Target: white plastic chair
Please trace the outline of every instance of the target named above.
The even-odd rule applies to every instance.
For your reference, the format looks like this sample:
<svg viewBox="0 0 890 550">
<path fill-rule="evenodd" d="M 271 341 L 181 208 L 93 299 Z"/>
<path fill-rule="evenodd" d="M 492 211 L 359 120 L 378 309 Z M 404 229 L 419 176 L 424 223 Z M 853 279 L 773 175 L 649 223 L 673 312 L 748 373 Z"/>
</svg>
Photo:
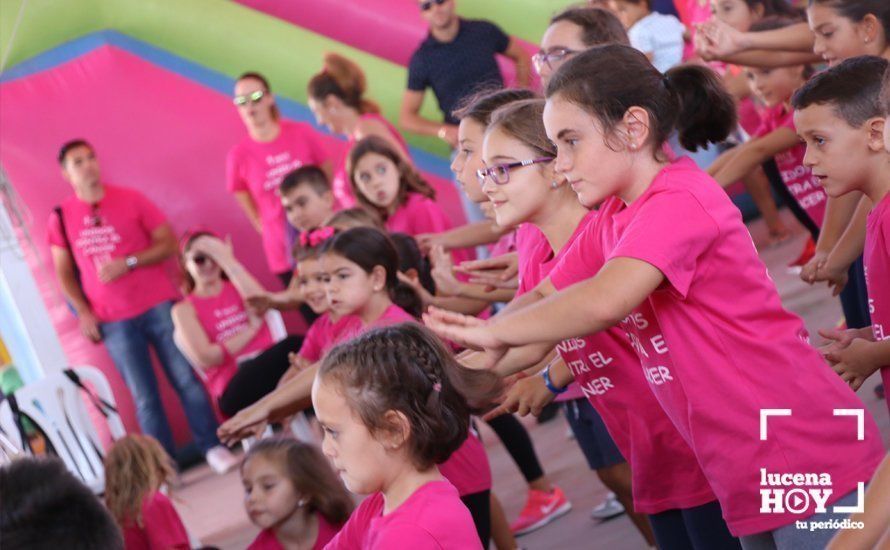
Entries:
<svg viewBox="0 0 890 550">
<path fill-rule="evenodd" d="M 54 372 L 40 380 L 16 390 L 14 394 L 19 410 L 43 431 L 56 453 L 70 471 L 80 478 L 95 494 L 102 494 L 105 482 L 103 458 L 106 451 L 93 424 L 84 401 L 84 392 L 62 372 Z M 108 381 L 96 367 L 82 366 L 71 369 L 85 386 L 92 386 L 92 393 L 111 407 L 100 404 L 113 439 L 119 439 L 126 434 Z M 0 424 L 8 440 L 24 452 L 29 452 L 16 427 L 9 402 L 5 399 L 0 406 Z"/>
</svg>

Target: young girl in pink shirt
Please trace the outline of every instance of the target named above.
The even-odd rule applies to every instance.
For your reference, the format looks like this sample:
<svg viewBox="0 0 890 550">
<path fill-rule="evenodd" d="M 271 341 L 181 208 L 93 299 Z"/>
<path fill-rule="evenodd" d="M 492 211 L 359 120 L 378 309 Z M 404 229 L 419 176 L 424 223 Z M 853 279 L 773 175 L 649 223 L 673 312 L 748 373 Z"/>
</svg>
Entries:
<svg viewBox="0 0 890 550">
<path fill-rule="evenodd" d="M 405 233 L 413 236 L 424 233 L 439 233 L 451 228 L 452 224 L 442 209 L 435 201 L 436 192 L 388 142 L 377 136 L 369 136 L 357 142 L 350 152 L 348 165 L 351 185 L 359 204 L 377 213 L 384 222 L 387 231 Z"/>
<path fill-rule="evenodd" d="M 876 57 L 864 56 L 847 60 L 816 76 L 794 96 L 795 119 L 807 147 L 807 163 L 817 175 L 830 196 L 836 197 L 856 191 L 862 192 L 874 206 L 869 213 L 863 233 L 857 240 L 859 245 L 848 249 L 836 247 L 820 271 L 819 277 L 840 288 L 846 284 L 846 267 L 864 250 L 865 274 L 872 326 L 858 329 L 820 331 L 831 341 L 824 351 L 837 373 L 856 390 L 875 371 L 880 370 L 886 388 L 890 380 L 890 168 L 890 157 L 883 138 L 888 132 L 885 121 L 887 104 L 880 105 L 881 78 L 888 67 L 888 61 Z"/>
<path fill-rule="evenodd" d="M 723 139 L 735 124 L 734 103 L 712 70 L 696 66 L 681 66 L 660 75 L 643 55 L 625 46 L 606 44 L 578 54 L 559 69 L 548 85 L 544 120 L 548 135 L 558 148 L 555 170 L 568 181 L 584 205 L 600 204 L 597 218 L 586 233 L 601 246 L 604 262 L 581 254 L 567 273 L 579 282 L 533 305 L 485 323 L 439 312 L 429 323 L 445 337 L 489 349 L 492 358 L 502 357 L 508 347 L 593 334 L 620 323 L 628 332 L 651 390 L 694 454 L 717 497 L 731 532 L 748 548 L 792 548 L 823 545 L 833 532 L 796 528 L 795 520 L 815 521 L 842 518 L 843 511 L 833 507 L 856 505 L 859 483 L 869 480 L 884 452 L 876 425 L 856 395 L 835 375 L 809 343 L 802 321 L 783 309 L 775 287 L 755 251 L 739 213 L 719 186 L 688 159 L 667 160 L 662 145 L 675 127 L 687 150 Z M 827 507 L 796 501 L 788 508 L 779 502 L 786 492 L 814 482 L 821 479 L 821 495 Z M 848 409 L 862 410 L 860 424 L 834 412 Z M 661 355 L 670 353 L 670 366 L 661 363 Z M 805 484 L 793 474 L 811 474 Z"/>
<path fill-rule="evenodd" d="M 188 535 L 182 521 L 172 503 L 162 490 L 175 474 L 171 459 L 156 440 L 149 436 L 133 434 L 116 441 L 105 458 L 105 504 L 122 530 L 126 550 L 189 550 L 191 546 Z"/>
<path fill-rule="evenodd" d="M 794 91 L 801 87 L 812 74 L 812 68 L 808 65 L 794 65 L 789 67 L 771 68 L 747 67 L 745 73 L 753 92 L 766 108 L 761 114 L 759 126 L 752 132 L 752 139 L 724 153 L 708 168 L 708 172 L 723 186 L 727 186 L 749 175 L 771 158 L 775 159 L 781 178 L 796 202 L 806 213 L 811 226 L 822 228 L 827 196 L 812 173 L 803 163 L 805 148 L 800 142 L 794 127 L 793 114 L 790 103 Z M 785 28 L 796 22 L 794 20 L 770 18 L 759 21 L 755 28 Z"/>
<path fill-rule="evenodd" d="M 398 547 L 424 549 L 457 548 L 465 549 L 482 548 L 472 517 L 455 488 L 438 468 L 463 445 L 470 429 L 470 409 L 459 389 L 458 366 L 440 341 L 417 324 L 409 323 L 373 330 L 332 350 L 322 363 L 312 387 L 312 401 L 325 434 L 322 449 L 347 487 L 355 493 L 368 495 L 327 549 L 352 548 L 385 549 Z"/>
<path fill-rule="evenodd" d="M 399 261 L 396 249 L 385 233 L 373 228 L 359 227 L 337 234 L 325 242 L 320 251 L 320 261 L 324 276 L 330 314 L 344 320 L 333 341 L 325 342 L 330 346 L 351 340 L 372 329 L 398 323 L 415 322 L 414 318 L 395 303 L 403 294 L 396 289 L 404 284 L 397 279 Z M 463 443 L 442 467 L 444 473 L 473 512 L 480 538 L 487 541 L 490 528 L 489 497 L 492 481 L 487 455 L 479 439 L 472 431 Z M 219 431 L 221 438 L 232 442 L 262 431 L 268 421 L 282 418 L 308 406 L 312 381 L 320 363 L 316 363 L 303 369 L 275 390 L 222 425 Z"/>
<path fill-rule="evenodd" d="M 326 459 L 316 447 L 293 439 L 274 438 L 260 440 L 250 448 L 241 465 L 241 477 L 245 492 L 244 505 L 251 522 L 262 529 L 247 550 L 283 550 L 291 548 L 321 550 L 337 533 L 348 518 L 354 506 L 351 498 Z"/>
</svg>

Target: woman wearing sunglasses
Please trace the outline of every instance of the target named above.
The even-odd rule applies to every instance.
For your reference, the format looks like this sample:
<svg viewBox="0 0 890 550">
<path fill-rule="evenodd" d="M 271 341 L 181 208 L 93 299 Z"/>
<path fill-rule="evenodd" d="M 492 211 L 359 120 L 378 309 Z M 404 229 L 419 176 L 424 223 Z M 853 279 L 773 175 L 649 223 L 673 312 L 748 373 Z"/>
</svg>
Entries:
<svg viewBox="0 0 890 550">
<path fill-rule="evenodd" d="M 307 124 L 282 120 L 267 81 L 261 74 L 250 72 L 242 75 L 236 82 L 233 101 L 249 134 L 228 153 L 226 168 L 227 189 L 233 194 L 253 226 L 261 236 L 269 269 L 287 286 L 292 275 L 292 260 L 289 253 L 288 232 L 284 211 L 277 190 L 283 176 L 302 165 L 318 165 L 331 177 L 331 162 L 318 134 Z"/>
<path fill-rule="evenodd" d="M 226 419 L 273 390 L 289 366 L 288 353 L 298 351 L 302 342 L 302 337 L 290 336 L 275 344 L 264 318 L 255 315 L 246 307 L 246 298 L 263 293 L 264 289 L 234 256 L 231 246 L 207 231 L 188 232 L 182 239 L 181 259 L 184 275 L 184 299 L 173 306 L 174 338 L 178 347 L 196 368 L 216 408 Z"/>
</svg>

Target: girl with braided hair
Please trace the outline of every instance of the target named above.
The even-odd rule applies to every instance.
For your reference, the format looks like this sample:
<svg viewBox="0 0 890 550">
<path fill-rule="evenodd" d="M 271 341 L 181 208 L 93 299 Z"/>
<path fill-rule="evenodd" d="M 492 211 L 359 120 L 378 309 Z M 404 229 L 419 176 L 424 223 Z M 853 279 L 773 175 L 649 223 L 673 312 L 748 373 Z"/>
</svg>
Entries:
<svg viewBox="0 0 890 550">
<path fill-rule="evenodd" d="M 369 494 L 328 548 L 481 548 L 471 514 L 458 496 L 458 491 L 444 477 L 447 459 L 458 451 L 468 437 L 470 408 L 461 390 L 464 383 L 457 374 L 461 369 L 441 342 L 433 335 L 414 322 L 373 330 L 332 350 L 322 363 L 312 387 L 312 401 L 325 434 L 322 449 L 347 487 L 352 493 Z"/>
</svg>

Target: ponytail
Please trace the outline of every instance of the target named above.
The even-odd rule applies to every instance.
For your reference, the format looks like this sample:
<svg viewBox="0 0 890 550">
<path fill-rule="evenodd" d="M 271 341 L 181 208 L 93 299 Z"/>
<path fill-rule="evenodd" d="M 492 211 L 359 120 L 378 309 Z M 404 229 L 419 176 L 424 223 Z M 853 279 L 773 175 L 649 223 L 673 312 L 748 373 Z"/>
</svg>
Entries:
<svg viewBox="0 0 890 550">
<path fill-rule="evenodd" d="M 670 69 L 664 76 L 654 67 L 644 54 L 628 46 L 617 44 L 608 44 L 591 48 L 571 58 L 559 68 L 551 78 L 546 91 L 547 99 L 558 96 L 577 105 L 598 119 L 602 123 L 604 133 L 608 138 L 630 107 L 636 106 L 647 110 L 650 118 L 651 146 L 656 156 L 673 131 L 678 130 L 680 142 L 687 150 L 694 151 L 708 144 L 723 141 L 736 126 L 736 109 L 732 96 L 725 89 L 720 78 L 709 68 L 693 65 L 683 65 Z"/>
<path fill-rule="evenodd" d="M 310 80 L 308 86 L 308 95 L 321 102 L 331 94 L 341 100 L 344 104 L 357 110 L 360 114 L 380 112 L 379 106 L 374 102 L 364 97 L 367 87 L 366 78 L 360 67 L 350 60 L 336 53 L 327 53 L 324 58 L 323 70 Z"/>
</svg>

